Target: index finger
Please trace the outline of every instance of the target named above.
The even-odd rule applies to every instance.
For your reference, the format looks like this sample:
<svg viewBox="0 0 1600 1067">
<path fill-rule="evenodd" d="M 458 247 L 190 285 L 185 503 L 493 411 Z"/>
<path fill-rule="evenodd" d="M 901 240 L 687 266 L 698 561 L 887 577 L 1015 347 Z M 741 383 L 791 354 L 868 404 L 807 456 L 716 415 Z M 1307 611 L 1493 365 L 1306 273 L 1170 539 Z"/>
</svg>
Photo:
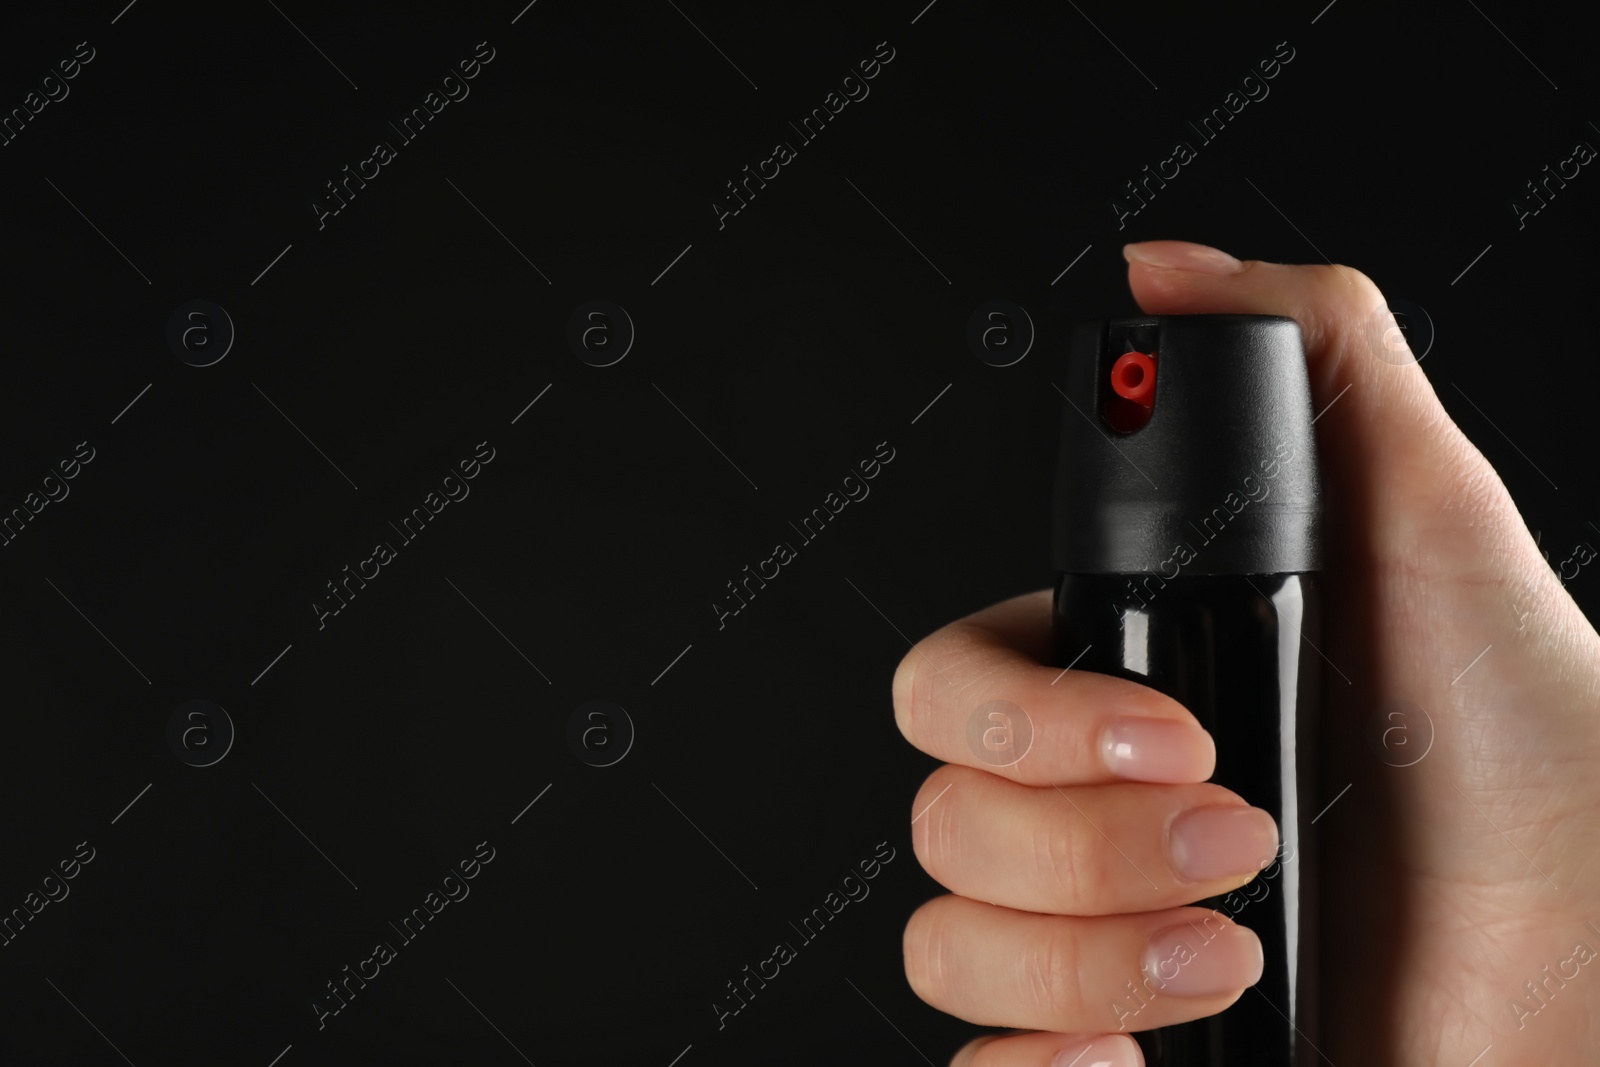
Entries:
<svg viewBox="0 0 1600 1067">
<path fill-rule="evenodd" d="M 1008 599 L 948 625 L 915 644 L 897 668 L 892 685 L 896 722 L 909 743 L 938 759 L 989 771 L 1029 785 L 1089 784 L 1121 780 L 1173 783 L 1203 782 L 1215 771 L 1215 748 L 1211 737 L 1183 705 L 1155 690 L 1124 679 L 1041 663 L 1051 647 L 1052 593 L 1048 589 Z"/>
</svg>

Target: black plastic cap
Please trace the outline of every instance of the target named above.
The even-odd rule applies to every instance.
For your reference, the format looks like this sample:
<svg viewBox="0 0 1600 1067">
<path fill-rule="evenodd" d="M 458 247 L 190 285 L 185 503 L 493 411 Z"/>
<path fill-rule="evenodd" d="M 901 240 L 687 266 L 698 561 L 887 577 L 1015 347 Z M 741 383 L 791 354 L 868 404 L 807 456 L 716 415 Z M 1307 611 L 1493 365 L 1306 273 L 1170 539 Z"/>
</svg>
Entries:
<svg viewBox="0 0 1600 1067">
<path fill-rule="evenodd" d="M 1237 575 L 1314 572 L 1322 567 L 1321 496 L 1308 374 L 1298 323 L 1287 317 L 1247 315 L 1179 315 L 1119 319 L 1085 324 L 1074 330 L 1067 361 L 1054 512 L 1053 565 L 1064 573 Z M 1110 385 L 1112 364 L 1128 350 L 1154 356 L 1156 385 L 1143 425 L 1126 433 L 1113 428 L 1121 400 Z"/>
</svg>

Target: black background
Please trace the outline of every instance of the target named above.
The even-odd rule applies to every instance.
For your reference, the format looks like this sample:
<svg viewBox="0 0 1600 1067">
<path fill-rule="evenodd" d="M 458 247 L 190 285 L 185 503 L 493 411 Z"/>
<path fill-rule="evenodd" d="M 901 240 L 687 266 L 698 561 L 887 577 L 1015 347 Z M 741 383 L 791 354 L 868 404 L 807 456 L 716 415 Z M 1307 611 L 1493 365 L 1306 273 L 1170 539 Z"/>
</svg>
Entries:
<svg viewBox="0 0 1600 1067">
<path fill-rule="evenodd" d="M 0 552 L 5 761 L 0 780 L 0 909 L 9 912 L 85 839 L 96 859 L 0 953 L 4 1063 L 487 1064 L 942 1063 L 975 1029 L 924 1006 L 904 982 L 899 934 L 912 908 L 938 891 L 909 849 L 910 798 L 933 762 L 904 744 L 890 715 L 889 678 L 910 640 L 998 598 L 1048 584 L 1047 515 L 1059 397 L 1050 384 L 1069 323 L 1131 311 L 1120 244 L 1163 236 L 1206 241 L 1246 258 L 1352 264 L 1427 313 L 1436 335 L 1422 365 L 1451 413 L 1494 462 L 1552 556 L 1596 535 L 1589 407 L 1591 243 L 1600 191 L 1588 167 L 1520 231 L 1509 200 L 1596 131 L 1587 43 L 1549 10 L 1466 3 L 1402 11 L 1367 0 L 1166 11 L 1139 5 L 608 4 L 311 6 L 288 2 L 203 10 L 118 1 L 32 13 L 0 35 L 0 107 L 8 110 L 84 39 L 96 56 L 1 152 L 0 510 L 8 513 L 85 439 L 96 458 Z M 1109 200 L 1285 40 L 1295 56 L 1223 134 L 1121 230 Z M 322 1031 L 309 1004 L 483 840 L 496 859 Z M 722 1030 L 711 1005 L 883 841 L 897 852 L 872 885 Z M 720 631 L 713 602 L 884 441 L 895 453 L 870 488 Z M 323 229 L 309 205 L 483 40 L 495 59 Z M 322 630 L 311 603 L 484 440 L 496 458 Z M 711 203 L 884 40 L 895 58 L 722 230 Z M 1021 363 L 994 368 L 966 347 L 967 315 L 994 296 L 1027 308 L 1038 338 Z M 638 338 L 621 363 L 595 368 L 568 350 L 568 314 L 596 297 L 627 308 Z M 171 710 L 197 697 L 225 707 L 238 734 L 222 763 L 185 766 L 165 740 Z M 197 369 L 167 347 L 167 317 L 193 298 L 221 304 L 238 330 L 227 358 Z M 624 706 L 637 735 L 621 763 L 588 767 L 567 744 L 568 716 L 591 698 Z M 1570 586 L 1592 617 L 1598 578 Z"/>
</svg>

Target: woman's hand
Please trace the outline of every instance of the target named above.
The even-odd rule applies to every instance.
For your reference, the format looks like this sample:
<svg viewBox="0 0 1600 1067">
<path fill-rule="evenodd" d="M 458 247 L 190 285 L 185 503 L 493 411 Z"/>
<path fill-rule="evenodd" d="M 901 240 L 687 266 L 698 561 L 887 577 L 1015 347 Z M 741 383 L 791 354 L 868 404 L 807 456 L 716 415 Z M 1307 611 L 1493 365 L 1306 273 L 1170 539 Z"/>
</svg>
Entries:
<svg viewBox="0 0 1600 1067">
<path fill-rule="evenodd" d="M 1174 241 L 1128 246 L 1132 292 L 1148 314 L 1253 313 L 1296 317 L 1307 347 L 1326 489 L 1325 654 L 1339 672 L 1327 686 L 1323 737 L 1334 769 L 1327 800 L 1348 781 L 1350 791 L 1321 817 L 1323 1024 L 1318 1050 L 1332 1063 L 1451 1067 L 1595 1063 L 1600 1054 L 1600 640 L 1540 553 L 1498 476 L 1450 419 L 1409 352 L 1384 346 L 1384 298 L 1369 280 L 1351 268 L 1240 262 L 1216 250 Z M 1222 1011 L 1262 974 L 1256 936 L 1231 923 L 1131 1018 L 1127 985 L 1171 955 L 1167 931 L 1218 917 L 1188 904 L 1243 885 L 1274 857 L 1279 837 L 1269 815 L 1214 784 L 1212 740 L 1180 704 L 1133 682 L 1045 665 L 1050 654 L 1051 594 L 1044 590 L 995 605 L 921 640 L 902 662 L 892 685 L 897 722 L 910 743 L 943 761 L 912 802 L 914 848 L 926 871 L 952 892 L 920 907 L 904 931 L 905 966 L 912 988 L 934 1007 L 980 1024 L 1034 1031 L 979 1039 L 957 1053 L 958 1067 L 1115 1067 L 1143 1063 L 1127 1031 L 1170 1025 Z M 973 713 L 997 701 L 1023 708 L 1035 732 L 1026 756 L 1009 767 L 992 766 L 967 740 Z M 1401 759 L 1371 745 L 1377 715 L 1403 701 L 1426 720 L 1404 723 L 1414 750 Z"/>
</svg>

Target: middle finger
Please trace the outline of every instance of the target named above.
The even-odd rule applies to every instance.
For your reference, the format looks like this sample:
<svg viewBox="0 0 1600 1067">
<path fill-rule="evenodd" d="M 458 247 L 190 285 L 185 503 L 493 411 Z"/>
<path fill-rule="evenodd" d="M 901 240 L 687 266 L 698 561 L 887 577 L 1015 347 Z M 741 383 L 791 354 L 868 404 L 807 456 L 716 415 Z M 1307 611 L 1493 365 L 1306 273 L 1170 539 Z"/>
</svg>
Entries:
<svg viewBox="0 0 1600 1067">
<path fill-rule="evenodd" d="M 1168 908 L 1224 893 L 1250 881 L 1276 857 L 1280 838 L 1272 816 L 1216 784 L 1162 785 L 1126 783 L 1061 788 L 1024 786 L 978 770 L 947 764 L 931 774 L 914 800 L 913 847 L 923 868 L 946 888 L 962 896 L 1024 911 L 1091 916 Z"/>
</svg>

